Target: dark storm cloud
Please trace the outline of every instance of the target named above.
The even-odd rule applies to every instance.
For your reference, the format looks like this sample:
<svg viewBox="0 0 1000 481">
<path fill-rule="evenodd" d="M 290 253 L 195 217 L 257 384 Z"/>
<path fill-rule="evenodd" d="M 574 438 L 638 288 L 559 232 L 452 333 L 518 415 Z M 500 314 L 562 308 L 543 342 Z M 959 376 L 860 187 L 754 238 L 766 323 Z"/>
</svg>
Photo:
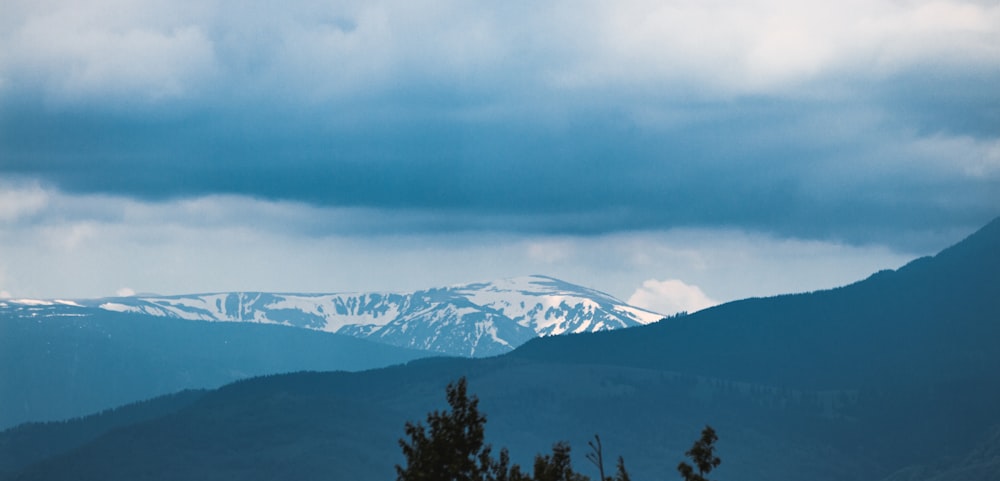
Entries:
<svg viewBox="0 0 1000 481">
<path fill-rule="evenodd" d="M 117 194 L 155 200 L 226 194 L 418 215 L 422 222 L 370 228 L 434 231 L 487 230 L 592 234 L 624 230 L 725 226 L 796 236 L 882 242 L 903 230 L 949 229 L 986 222 L 1000 205 L 1000 134 L 996 130 L 1000 98 L 995 9 L 956 2 L 873 9 L 873 28 L 857 35 L 823 27 L 828 23 L 852 26 L 851 18 L 825 18 L 782 1 L 760 2 L 765 10 L 799 12 L 794 22 L 765 29 L 754 22 L 698 27 L 684 19 L 743 19 L 699 8 L 661 11 L 639 2 L 611 13 L 589 2 L 574 16 L 564 19 L 565 7 L 543 8 L 527 21 L 514 9 L 479 12 L 456 3 L 439 7 L 459 20 L 443 26 L 431 5 L 304 3 L 288 10 L 183 7 L 148 2 L 147 10 L 123 11 L 110 19 L 58 12 L 7 22 L 2 38 L 14 53 L 0 60 L 0 170 L 4 176 L 42 180 L 69 192 Z M 927 30 L 928 17 L 941 24 Z"/>
<path fill-rule="evenodd" d="M 1000 134 L 1000 81 L 1000 68 L 988 65 L 959 70 L 930 68 L 902 73 L 876 85 L 872 93 L 872 101 L 882 105 L 902 122 L 906 122 L 924 134 L 945 133 L 996 139 Z"/>
<path fill-rule="evenodd" d="M 601 111 L 569 115 L 557 126 L 534 120 L 528 112 L 500 120 L 464 121 L 423 114 L 379 117 L 359 114 L 356 125 L 333 122 L 322 112 L 262 114 L 251 109 L 152 119 L 88 110 L 72 113 L 45 114 L 28 106 L 3 110 L 2 168 L 9 173 L 42 178 L 68 191 L 118 193 L 151 200 L 222 193 L 335 206 L 431 211 L 456 218 L 435 223 L 426 228 L 519 230 L 587 233 L 680 226 L 732 225 L 799 236 L 830 236 L 853 229 L 917 228 L 942 222 L 978 222 L 1000 203 L 996 171 L 980 177 L 913 162 L 911 150 L 885 147 L 911 141 L 899 132 L 851 132 L 838 140 L 822 117 L 843 119 L 834 106 L 758 98 L 699 106 L 702 119 L 664 127 L 643 125 L 627 115 Z M 847 233 L 850 240 L 863 240 L 863 233 Z M 890 128 L 894 125 L 876 124 L 872 128 Z"/>
</svg>

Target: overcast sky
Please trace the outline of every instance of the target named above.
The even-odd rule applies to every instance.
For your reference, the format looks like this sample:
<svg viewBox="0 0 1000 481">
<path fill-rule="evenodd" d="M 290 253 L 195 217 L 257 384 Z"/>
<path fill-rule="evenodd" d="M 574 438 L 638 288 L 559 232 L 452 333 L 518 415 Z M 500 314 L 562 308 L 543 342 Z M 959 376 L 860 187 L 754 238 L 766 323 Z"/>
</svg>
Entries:
<svg viewBox="0 0 1000 481">
<path fill-rule="evenodd" d="M 538 273 L 580 283 L 659 310 L 696 309 L 718 301 L 835 286 L 940 250 L 1000 214 L 1000 5 L 997 1 L 844 0 L 455 2 L 451 1 L 2 0 L 0 20 L 0 297 L 92 297 L 137 292 L 404 290 Z"/>
</svg>

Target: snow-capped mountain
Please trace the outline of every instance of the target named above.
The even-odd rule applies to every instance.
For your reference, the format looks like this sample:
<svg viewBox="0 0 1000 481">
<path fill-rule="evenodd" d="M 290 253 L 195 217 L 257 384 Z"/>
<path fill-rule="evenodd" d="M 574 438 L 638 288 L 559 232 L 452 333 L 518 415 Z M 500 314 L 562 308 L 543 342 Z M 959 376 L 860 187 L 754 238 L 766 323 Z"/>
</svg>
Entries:
<svg viewBox="0 0 1000 481">
<path fill-rule="evenodd" d="M 462 356 L 486 356 L 504 353 L 537 336 L 598 331 L 647 324 L 662 319 L 662 315 L 629 305 L 607 294 L 545 276 L 529 276 L 492 282 L 477 283 L 403 293 L 283 294 L 255 292 L 243 292 L 151 297 L 142 296 L 77 302 L 111 311 L 142 313 L 157 316 L 210 321 L 274 323 L 349 335 L 394 345 Z"/>
</svg>

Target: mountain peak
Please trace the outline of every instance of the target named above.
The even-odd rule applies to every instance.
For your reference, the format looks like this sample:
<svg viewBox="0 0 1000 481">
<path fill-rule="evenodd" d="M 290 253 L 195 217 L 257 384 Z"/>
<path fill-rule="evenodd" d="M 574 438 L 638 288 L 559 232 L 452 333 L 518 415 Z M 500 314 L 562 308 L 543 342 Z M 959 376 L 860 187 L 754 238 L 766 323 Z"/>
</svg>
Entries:
<svg viewBox="0 0 1000 481">
<path fill-rule="evenodd" d="M 611 302 L 622 303 L 620 300 L 606 293 L 549 276 L 537 274 L 516 277 L 452 286 L 452 288 L 460 291 L 477 290 L 507 293 L 514 292 L 531 295 L 572 295 L 600 299 Z"/>
<path fill-rule="evenodd" d="M 286 294 L 255 292 L 241 292 L 152 297 L 117 298 L 91 302 L 92 306 L 110 310 L 205 321 L 275 323 L 348 335 L 404 347 L 428 350 L 459 356 L 489 356 L 507 352 L 535 337 L 616 329 L 652 323 L 662 319 L 662 315 L 632 306 L 605 293 L 543 275 L 532 275 L 403 293 L 380 293 Z"/>
<path fill-rule="evenodd" d="M 961 257 L 976 257 L 982 259 L 992 259 L 995 261 L 1000 260 L 1000 217 L 997 217 L 986 225 L 956 244 L 940 252 L 936 257 L 946 257 L 950 256 Z"/>
</svg>

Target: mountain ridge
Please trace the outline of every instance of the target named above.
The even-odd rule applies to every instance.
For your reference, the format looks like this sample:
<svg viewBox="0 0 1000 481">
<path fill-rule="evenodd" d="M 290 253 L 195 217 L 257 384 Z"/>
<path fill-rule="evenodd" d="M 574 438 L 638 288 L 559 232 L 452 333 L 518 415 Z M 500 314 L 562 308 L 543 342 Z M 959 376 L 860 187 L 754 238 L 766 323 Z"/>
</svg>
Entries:
<svg viewBox="0 0 1000 481">
<path fill-rule="evenodd" d="M 907 352 L 898 354 L 891 367 L 895 376 L 914 376 L 906 365 L 915 363 L 931 373 L 939 370 L 918 353 L 945 338 L 966 350 L 953 352 L 945 359 L 981 373 L 993 367 L 972 361 L 976 356 L 991 349 L 986 340 L 995 337 L 998 323 L 983 317 L 983 313 L 1000 312 L 1000 217 L 959 242 L 932 256 L 920 257 L 895 270 L 883 270 L 859 281 L 828 290 L 737 300 L 684 316 L 628 330 L 603 332 L 594 335 L 536 339 L 525 344 L 512 355 L 593 362 L 598 361 L 636 365 L 656 359 L 663 369 L 677 369 L 713 377 L 741 372 L 762 383 L 775 384 L 778 376 L 818 388 L 841 388 L 853 375 L 868 372 L 872 367 L 858 361 L 840 365 L 837 369 L 824 365 L 833 354 L 820 347 L 835 340 L 868 357 L 877 358 L 887 345 Z M 704 359 L 688 347 L 690 335 L 708 336 L 726 352 L 715 359 Z M 597 348 L 604 343 L 613 345 L 620 342 L 634 343 L 635 349 L 624 353 Z M 807 374 L 788 376 L 793 371 L 802 371 L 803 363 L 814 368 Z M 889 329 L 887 319 L 905 324 Z M 653 350 L 664 351 L 654 356 L 647 353 Z M 866 335 L 855 338 L 855 331 Z"/>
<path fill-rule="evenodd" d="M 87 306 L 113 311 L 138 313 L 163 317 L 220 322 L 250 322 L 280 324 L 348 335 L 403 347 L 430 351 L 450 355 L 483 357 L 508 352 L 534 337 L 615 329 L 647 324 L 663 319 L 663 315 L 630 305 L 606 293 L 546 276 L 534 275 L 406 292 L 359 292 L 306 294 L 254 292 L 224 292 L 151 297 L 110 298 L 72 301 Z"/>
<path fill-rule="evenodd" d="M 603 292 L 538 275 L 401 293 L 301 294 L 237 293 L 70 300 L 5 299 L 0 301 L 0 428 L 23 422 L 63 419 L 183 389 L 213 388 L 245 377 L 301 370 L 351 370 L 370 369 L 427 356 L 442 355 L 484 357 L 508 352 L 529 339 L 542 335 L 623 327 L 659 319 L 660 315 L 629 306 Z"/>
</svg>

